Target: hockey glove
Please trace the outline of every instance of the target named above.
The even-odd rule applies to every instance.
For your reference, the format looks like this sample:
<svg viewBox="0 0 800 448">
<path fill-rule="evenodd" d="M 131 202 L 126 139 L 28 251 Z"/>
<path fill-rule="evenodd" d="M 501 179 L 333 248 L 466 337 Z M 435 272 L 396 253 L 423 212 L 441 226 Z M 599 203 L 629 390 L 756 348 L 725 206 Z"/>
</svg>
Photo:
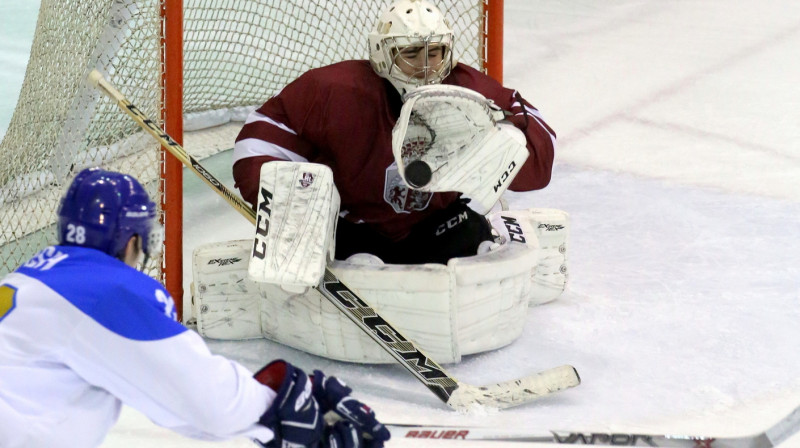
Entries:
<svg viewBox="0 0 800 448">
<path fill-rule="evenodd" d="M 343 419 L 336 424 L 329 428 L 328 442 L 331 442 L 331 435 L 338 437 L 340 444 L 330 446 L 347 447 L 360 447 L 362 437 L 366 435 L 365 446 L 372 448 L 380 448 L 390 437 L 389 431 L 376 418 L 374 411 L 366 405 L 350 396 L 352 390 L 336 377 L 328 377 L 321 371 L 315 370 L 313 374 L 313 394 L 319 404 L 323 414 L 332 411 Z M 352 432 L 349 428 L 355 429 L 355 436 Z"/>
<path fill-rule="evenodd" d="M 322 444 L 324 448 L 359 448 L 364 447 L 371 448 L 383 446 L 383 441 L 364 440 L 363 433 L 356 429 L 352 422 L 345 420 L 340 420 L 332 424 L 326 426 L 326 434 Z"/>
<path fill-rule="evenodd" d="M 277 395 L 272 404 L 260 418 L 259 423 L 271 429 L 276 437 L 264 446 L 271 448 L 286 447 L 316 447 L 322 439 L 324 419 L 320 408 L 312 392 L 312 383 L 306 373 L 283 360 L 276 360 L 264 367 L 254 375 L 255 379 L 276 391 Z"/>
</svg>

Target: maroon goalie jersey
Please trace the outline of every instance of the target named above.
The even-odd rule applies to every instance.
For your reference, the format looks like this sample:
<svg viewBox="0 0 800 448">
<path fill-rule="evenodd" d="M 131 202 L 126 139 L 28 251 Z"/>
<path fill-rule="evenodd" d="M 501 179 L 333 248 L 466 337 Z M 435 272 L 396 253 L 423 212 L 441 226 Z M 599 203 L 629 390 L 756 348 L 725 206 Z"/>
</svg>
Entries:
<svg viewBox="0 0 800 448">
<path fill-rule="evenodd" d="M 374 72 L 367 60 L 342 62 L 306 72 L 250 115 L 235 142 L 233 176 L 244 199 L 256 206 L 261 163 L 278 160 L 322 163 L 332 169 L 335 183 L 341 198 L 341 217 L 355 223 L 366 223 L 379 233 L 395 241 L 406 237 L 413 226 L 432 213 L 446 207 L 458 199 L 459 192 L 431 193 L 412 190 L 402 181 L 393 156 L 391 145 L 391 133 L 402 108 L 401 98 L 393 86 Z M 457 65 L 443 83 L 465 87 L 480 93 L 511 114 L 507 119 L 526 134 L 530 156 L 510 186 L 511 191 L 524 191 L 543 188 L 549 183 L 554 156 L 555 134 L 542 119 L 538 111 L 513 90 L 506 88 L 488 76 L 468 66 Z"/>
</svg>

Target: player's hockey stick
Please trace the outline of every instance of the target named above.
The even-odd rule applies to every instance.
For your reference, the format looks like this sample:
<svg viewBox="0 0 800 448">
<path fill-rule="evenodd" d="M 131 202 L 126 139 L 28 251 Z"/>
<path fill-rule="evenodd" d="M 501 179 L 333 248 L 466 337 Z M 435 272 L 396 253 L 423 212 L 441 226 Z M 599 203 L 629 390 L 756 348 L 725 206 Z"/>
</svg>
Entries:
<svg viewBox="0 0 800 448">
<path fill-rule="evenodd" d="M 456 380 L 405 337 L 336 277 L 330 270 L 326 269 L 324 276 L 318 287 L 319 291 L 343 313 L 444 402 L 454 409 L 465 409 L 477 404 L 500 408 L 516 406 L 546 395 L 580 384 L 580 379 L 574 367 L 566 365 L 514 380 L 486 386 L 473 386 Z M 268 219 L 268 215 L 261 217 L 245 202 L 221 183 L 171 137 L 130 102 L 95 69 L 88 75 L 88 81 L 117 103 L 120 108 L 160 142 L 162 146 L 202 179 L 231 205 L 255 225 L 259 218 Z"/>
<path fill-rule="evenodd" d="M 678 447 L 691 448 L 765 448 L 777 446 L 797 433 L 800 428 L 800 407 L 797 407 L 785 417 L 765 431 L 747 436 L 733 437 L 714 437 L 706 435 L 616 433 L 579 432 L 571 431 L 538 431 L 525 429 L 476 427 L 394 424 L 390 423 L 385 425 L 391 431 L 393 439 L 401 438 L 425 440 L 468 441 L 483 441 L 516 442 L 531 444 L 562 444 L 612 446 Z"/>
</svg>

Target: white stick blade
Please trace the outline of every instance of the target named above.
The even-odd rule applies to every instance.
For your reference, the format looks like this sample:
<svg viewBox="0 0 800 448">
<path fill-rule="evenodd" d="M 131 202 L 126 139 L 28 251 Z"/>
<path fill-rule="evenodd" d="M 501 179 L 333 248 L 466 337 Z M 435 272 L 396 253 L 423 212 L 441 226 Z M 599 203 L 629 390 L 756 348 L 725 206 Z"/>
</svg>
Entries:
<svg viewBox="0 0 800 448">
<path fill-rule="evenodd" d="M 495 384 L 483 386 L 474 386 L 458 382 L 459 386 L 453 393 L 447 403 L 452 408 L 458 410 L 467 410 L 477 404 L 490 407 L 501 409 L 517 406 L 556 392 L 580 385 L 580 378 L 575 368 L 569 365 L 565 365 L 522 378 Z"/>
</svg>

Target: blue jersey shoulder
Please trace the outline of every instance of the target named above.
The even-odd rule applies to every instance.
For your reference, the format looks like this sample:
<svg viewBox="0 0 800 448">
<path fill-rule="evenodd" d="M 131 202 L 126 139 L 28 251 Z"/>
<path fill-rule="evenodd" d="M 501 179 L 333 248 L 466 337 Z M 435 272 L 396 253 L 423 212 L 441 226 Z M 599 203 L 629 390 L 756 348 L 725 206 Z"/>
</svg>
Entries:
<svg viewBox="0 0 800 448">
<path fill-rule="evenodd" d="M 176 321 L 176 314 L 173 300 L 159 282 L 120 261 L 97 250 L 72 246 L 49 246 L 19 268 L 17 272 L 39 280 L 105 328 L 123 337 L 135 340 L 155 340 L 167 338 L 186 331 L 185 327 Z"/>
</svg>

